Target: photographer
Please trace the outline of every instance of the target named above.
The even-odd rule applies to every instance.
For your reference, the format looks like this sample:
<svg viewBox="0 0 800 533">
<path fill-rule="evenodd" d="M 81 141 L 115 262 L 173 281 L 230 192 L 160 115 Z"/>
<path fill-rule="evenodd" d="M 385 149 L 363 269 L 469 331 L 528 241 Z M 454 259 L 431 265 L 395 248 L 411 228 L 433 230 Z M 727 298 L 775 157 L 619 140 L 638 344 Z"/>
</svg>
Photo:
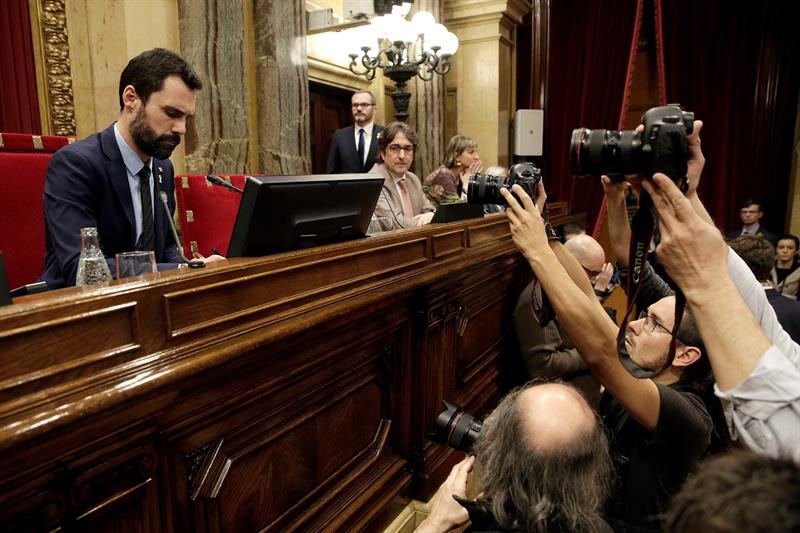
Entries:
<svg viewBox="0 0 800 533">
<path fill-rule="evenodd" d="M 607 493 L 611 467 L 605 435 L 591 409 L 576 389 L 560 383 L 531 383 L 508 394 L 485 422 L 483 429 L 475 444 L 475 457 L 468 457 L 455 466 L 432 500 L 430 514 L 416 529 L 417 533 L 442 533 L 471 522 L 467 531 L 590 532 L 611 531 L 598 513 Z M 474 463 L 478 497 L 475 501 L 466 499 L 467 480 Z"/>
<path fill-rule="evenodd" d="M 548 240 L 539 210 L 521 188 L 514 186 L 511 191 L 522 200 L 522 206 L 509 191 L 501 191 L 510 207 L 507 214 L 511 223 L 512 238 L 531 265 L 564 328 L 570 336 L 595 377 L 606 389 L 599 409 L 609 432 L 618 481 L 607 506 L 606 517 L 616 530 L 655 531 L 659 529 L 659 517 L 696 463 L 706 453 L 714 429 L 713 408 L 708 406 L 709 386 L 708 360 L 703 353 L 704 348 L 692 321 L 686 316 L 678 333 L 678 341 L 674 362 L 651 379 L 636 379 L 624 368 L 618 357 L 616 341 L 617 327 L 597 301 L 581 266 L 556 240 Z M 674 317 L 674 298 L 666 287 L 657 284 L 650 287 L 648 309 L 642 317 L 628 324 L 626 346 L 632 360 L 643 368 L 654 370 L 663 367 L 669 348 Z M 537 203 L 542 205 L 543 187 L 539 187 Z M 718 424 L 724 432 L 724 423 L 720 420 Z"/>
</svg>

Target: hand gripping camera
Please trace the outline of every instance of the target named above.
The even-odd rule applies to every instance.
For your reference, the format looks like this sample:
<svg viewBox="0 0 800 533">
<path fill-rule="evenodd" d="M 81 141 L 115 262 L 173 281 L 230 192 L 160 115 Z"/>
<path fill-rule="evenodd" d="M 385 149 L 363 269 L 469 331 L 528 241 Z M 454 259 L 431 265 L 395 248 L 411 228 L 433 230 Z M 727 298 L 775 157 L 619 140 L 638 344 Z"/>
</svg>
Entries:
<svg viewBox="0 0 800 533">
<path fill-rule="evenodd" d="M 655 172 L 662 172 L 675 181 L 685 178 L 687 171 L 688 147 L 687 136 L 693 132 L 694 112 L 684 111 L 679 104 L 670 104 L 665 106 L 650 108 L 642 117 L 643 133 L 630 130 L 621 131 L 600 129 L 593 130 L 582 128 L 573 130 L 570 149 L 570 161 L 572 174 L 577 176 L 590 175 L 622 175 L 641 174 L 650 179 Z"/>
<path fill-rule="evenodd" d="M 535 199 L 536 186 L 542 178 L 541 170 L 529 162 L 514 164 L 509 170 L 509 176 L 496 176 L 477 173 L 470 175 L 467 190 L 467 202 L 473 204 L 493 204 L 506 205 L 507 203 L 500 193 L 501 188 L 511 189 L 514 184 L 519 184 L 531 198 Z"/>
</svg>

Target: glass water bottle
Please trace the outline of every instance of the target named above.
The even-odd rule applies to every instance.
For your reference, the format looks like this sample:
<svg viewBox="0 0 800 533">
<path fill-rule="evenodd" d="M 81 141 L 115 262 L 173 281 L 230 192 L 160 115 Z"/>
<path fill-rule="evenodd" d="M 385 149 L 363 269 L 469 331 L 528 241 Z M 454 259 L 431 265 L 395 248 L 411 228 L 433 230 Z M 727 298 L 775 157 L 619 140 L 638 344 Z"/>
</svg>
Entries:
<svg viewBox="0 0 800 533">
<path fill-rule="evenodd" d="M 82 286 L 110 281 L 112 278 L 108 265 L 99 245 L 98 234 L 97 228 L 93 227 L 81 228 L 81 235 L 82 247 L 77 270 L 76 281 L 76 286 Z"/>
</svg>

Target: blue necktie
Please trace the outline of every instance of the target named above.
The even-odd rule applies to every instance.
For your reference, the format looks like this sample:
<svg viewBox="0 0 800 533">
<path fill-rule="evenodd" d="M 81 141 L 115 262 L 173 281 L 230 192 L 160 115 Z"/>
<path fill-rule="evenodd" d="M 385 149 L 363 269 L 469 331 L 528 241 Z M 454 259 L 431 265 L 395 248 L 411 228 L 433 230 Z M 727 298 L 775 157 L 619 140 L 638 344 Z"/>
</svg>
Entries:
<svg viewBox="0 0 800 533">
<path fill-rule="evenodd" d="M 359 165 L 362 171 L 365 171 L 364 164 L 365 141 L 364 136 L 365 132 L 362 127 L 359 131 L 359 137 L 357 149 L 357 153 L 359 161 Z"/>
</svg>

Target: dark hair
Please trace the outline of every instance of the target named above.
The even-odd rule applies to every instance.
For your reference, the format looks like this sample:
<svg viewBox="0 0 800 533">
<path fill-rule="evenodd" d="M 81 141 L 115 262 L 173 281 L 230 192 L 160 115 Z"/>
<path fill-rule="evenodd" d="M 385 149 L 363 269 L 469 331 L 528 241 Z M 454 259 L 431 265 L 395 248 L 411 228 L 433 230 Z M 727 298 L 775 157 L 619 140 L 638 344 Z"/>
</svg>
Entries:
<svg viewBox="0 0 800 533">
<path fill-rule="evenodd" d="M 775 250 L 772 244 L 768 241 L 759 236 L 747 235 L 742 235 L 728 242 L 729 246 L 741 257 L 753 273 L 758 281 L 762 281 L 770 279 L 772 270 L 775 262 Z"/>
<path fill-rule="evenodd" d="M 559 524 L 564 531 L 598 531 L 604 523 L 600 517 L 600 511 L 609 492 L 612 467 L 606 435 L 597 419 L 589 432 L 580 432 L 566 445 L 549 452 L 538 451 L 527 436 L 525 415 L 518 400 L 521 393 L 526 389 L 543 383 L 530 383 L 512 391 L 505 397 L 487 420 L 475 447 L 479 490 L 484 494 L 477 500 L 479 505 L 494 516 L 495 520 L 504 528 L 540 532 L 548 531 L 553 524 Z M 582 399 L 579 392 L 575 390 L 576 397 Z"/>
<path fill-rule="evenodd" d="M 129 85 L 133 86 L 142 102 L 146 103 L 152 93 L 162 89 L 165 79 L 170 76 L 178 76 L 191 90 L 196 91 L 202 89 L 202 82 L 197 74 L 186 60 L 175 52 L 162 48 L 156 48 L 144 52 L 130 60 L 120 76 L 119 89 L 119 101 L 121 111 L 123 107 L 123 90 Z"/>
<path fill-rule="evenodd" d="M 800 531 L 800 466 L 788 459 L 775 459 L 744 451 L 738 451 L 704 461 L 672 500 L 664 519 L 663 530 L 675 533 L 723 533 L 743 531 L 755 533 Z"/>
<path fill-rule="evenodd" d="M 797 236 L 790 234 L 783 234 L 778 240 L 779 243 L 782 240 L 790 240 L 794 241 L 796 250 L 800 250 L 800 240 Z"/>
<path fill-rule="evenodd" d="M 392 143 L 397 135 L 401 133 L 406 136 L 406 137 L 416 149 L 418 139 L 416 134 L 412 128 L 403 122 L 393 122 L 384 128 L 379 134 L 378 140 L 379 148 L 378 161 L 383 162 L 380 152 L 385 150 L 388 145 Z"/>
<path fill-rule="evenodd" d="M 745 208 L 751 205 L 757 205 L 759 210 L 759 211 L 763 211 L 762 204 L 760 200 L 752 197 L 746 199 L 741 203 L 740 208 Z"/>
</svg>

